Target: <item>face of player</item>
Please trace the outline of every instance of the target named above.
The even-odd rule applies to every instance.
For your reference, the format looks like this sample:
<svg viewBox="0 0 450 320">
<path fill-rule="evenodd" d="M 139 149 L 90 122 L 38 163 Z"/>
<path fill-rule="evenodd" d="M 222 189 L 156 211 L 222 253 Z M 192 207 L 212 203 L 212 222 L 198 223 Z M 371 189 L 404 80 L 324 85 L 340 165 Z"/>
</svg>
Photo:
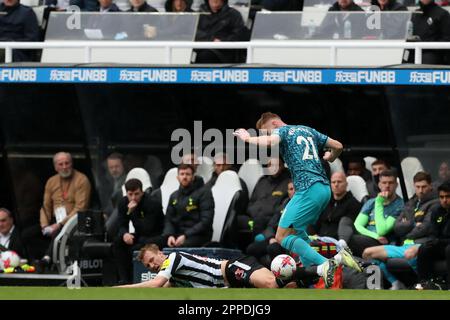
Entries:
<svg viewBox="0 0 450 320">
<path fill-rule="evenodd" d="M 107 162 L 108 170 L 110 174 L 112 177 L 117 179 L 118 178 L 122 175 L 124 171 L 124 167 L 121 159 L 108 159 Z"/>
<path fill-rule="evenodd" d="M 219 175 L 224 171 L 228 170 L 231 168 L 231 164 L 226 163 L 226 159 L 224 158 L 219 158 L 216 158 L 214 164 L 214 170 L 217 175 Z"/>
<path fill-rule="evenodd" d="M 378 0 L 378 3 L 381 8 L 383 8 L 388 4 L 389 0 Z"/>
<path fill-rule="evenodd" d="M 11 229 L 13 225 L 13 220 L 6 212 L 2 211 L 0 211 L 0 233 L 4 235 L 6 235 Z"/>
<path fill-rule="evenodd" d="M 103 8 L 107 8 L 112 4 L 112 0 L 98 0 L 100 4 L 101 7 Z"/>
<path fill-rule="evenodd" d="M 186 8 L 186 2 L 183 0 L 173 0 L 172 4 L 172 8 L 174 12 L 183 12 Z"/>
<path fill-rule="evenodd" d="M 67 178 L 71 176 L 73 170 L 71 157 L 65 154 L 61 154 L 56 157 L 54 164 L 55 170 L 62 178 Z"/>
<path fill-rule="evenodd" d="M 346 193 L 347 185 L 347 181 L 345 176 L 344 173 L 340 172 L 335 172 L 331 177 L 331 188 L 334 195 L 339 197 L 340 196 L 344 195 Z"/>
<path fill-rule="evenodd" d="M 354 175 L 360 176 L 362 174 L 363 170 L 362 164 L 358 162 L 350 162 L 348 165 L 347 176 Z"/>
<path fill-rule="evenodd" d="M 389 176 L 383 176 L 381 177 L 378 185 L 382 193 L 383 192 L 388 192 L 388 197 L 391 198 L 392 198 L 394 194 L 397 187 L 397 182 L 395 177 Z"/>
<path fill-rule="evenodd" d="M 208 0 L 209 6 L 210 7 L 212 12 L 215 13 L 219 11 L 223 6 L 224 4 L 224 0 Z"/>
<path fill-rule="evenodd" d="M 182 169 L 178 171 L 178 175 L 177 178 L 181 186 L 184 188 L 188 187 L 193 182 L 194 178 L 194 176 L 192 170 L 188 168 L 189 169 Z"/>
<path fill-rule="evenodd" d="M 423 5 L 427 5 L 431 3 L 433 0 L 420 0 L 420 1 Z"/>
<path fill-rule="evenodd" d="M 418 199 L 422 199 L 425 195 L 432 191 L 432 186 L 427 181 L 423 180 L 424 181 L 419 181 L 414 183 L 415 193 L 417 195 Z"/>
<path fill-rule="evenodd" d="M 344 8 L 344 9 L 350 6 L 353 0 L 338 0 L 338 4 L 340 8 Z"/>
<path fill-rule="evenodd" d="M 6 7 L 11 7 L 16 5 L 19 1 L 20 0 L 4 0 L 3 2 Z"/>
<path fill-rule="evenodd" d="M 381 172 L 387 170 L 386 166 L 383 164 L 374 164 L 376 165 L 372 165 L 372 175 L 375 176 L 379 175 Z"/>
<path fill-rule="evenodd" d="M 138 189 L 136 190 L 128 190 L 126 194 L 129 201 L 130 202 L 134 202 L 139 203 L 141 200 L 144 194 L 144 193 L 142 190 Z"/>
<path fill-rule="evenodd" d="M 130 0 L 131 5 L 136 8 L 141 6 L 143 5 L 145 0 Z"/>
<path fill-rule="evenodd" d="M 196 170 L 199 164 L 197 157 L 193 154 L 187 154 L 182 157 L 182 164 L 188 164 L 194 166 L 194 167 Z"/>
<path fill-rule="evenodd" d="M 450 169 L 448 163 L 444 162 L 440 164 L 438 175 L 439 173 L 439 178 L 443 181 L 444 181 L 450 178 Z"/>
<path fill-rule="evenodd" d="M 439 191 L 439 198 L 441 206 L 445 209 L 448 210 L 450 209 L 450 192 L 443 191 Z"/>
<path fill-rule="evenodd" d="M 156 273 L 159 272 L 161 267 L 163 263 L 166 259 L 167 257 L 162 253 L 164 252 L 159 251 L 156 253 L 150 250 L 146 251 L 143 257 L 142 262 L 144 265 L 146 267 L 151 271 Z"/>
<path fill-rule="evenodd" d="M 294 183 L 290 182 L 288 184 L 288 195 L 291 200 L 292 198 L 293 197 L 295 193 L 295 189 L 293 184 Z"/>
</svg>

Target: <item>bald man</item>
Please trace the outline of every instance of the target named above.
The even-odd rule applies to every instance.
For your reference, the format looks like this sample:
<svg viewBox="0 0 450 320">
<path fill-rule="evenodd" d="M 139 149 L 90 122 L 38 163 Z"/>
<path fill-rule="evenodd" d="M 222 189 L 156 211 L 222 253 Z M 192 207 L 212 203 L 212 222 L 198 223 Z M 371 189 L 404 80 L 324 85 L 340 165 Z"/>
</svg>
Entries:
<svg viewBox="0 0 450 320">
<path fill-rule="evenodd" d="M 40 223 L 43 235 L 52 239 L 56 236 L 67 221 L 79 211 L 85 210 L 89 207 L 89 203 L 91 191 L 91 186 L 87 177 L 82 173 L 74 169 L 71 154 L 66 152 L 59 152 L 54 155 L 53 160 L 54 168 L 57 174 L 51 177 L 46 183 L 44 196 L 43 205 L 40 211 Z M 48 263 L 50 262 L 50 248 L 43 259 Z"/>
<path fill-rule="evenodd" d="M 332 196 L 328 205 L 320 216 L 316 224 L 310 226 L 308 232 L 312 235 L 328 236 L 337 239 L 345 238 L 339 233 L 339 224 L 342 218 L 345 217 L 354 221 L 361 208 L 361 204 L 354 197 L 351 192 L 347 192 L 347 182 L 345 174 L 342 172 L 335 172 L 331 177 L 330 181 L 331 183 Z"/>
</svg>

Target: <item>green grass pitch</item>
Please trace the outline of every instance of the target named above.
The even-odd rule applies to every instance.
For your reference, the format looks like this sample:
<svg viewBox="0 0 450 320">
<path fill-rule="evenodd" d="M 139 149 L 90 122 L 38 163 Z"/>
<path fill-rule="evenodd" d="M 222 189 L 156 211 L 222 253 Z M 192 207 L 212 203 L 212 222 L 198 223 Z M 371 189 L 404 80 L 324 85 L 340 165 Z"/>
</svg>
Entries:
<svg viewBox="0 0 450 320">
<path fill-rule="evenodd" d="M 328 290 L 306 289 L 203 289 L 181 288 L 135 289 L 109 288 L 93 288 L 69 289 L 61 287 L 0 287 L 0 300 L 31 300 L 35 299 L 44 300 L 154 300 L 450 300 L 450 291 L 420 291 L 406 290 L 400 291 L 378 290 Z"/>
</svg>

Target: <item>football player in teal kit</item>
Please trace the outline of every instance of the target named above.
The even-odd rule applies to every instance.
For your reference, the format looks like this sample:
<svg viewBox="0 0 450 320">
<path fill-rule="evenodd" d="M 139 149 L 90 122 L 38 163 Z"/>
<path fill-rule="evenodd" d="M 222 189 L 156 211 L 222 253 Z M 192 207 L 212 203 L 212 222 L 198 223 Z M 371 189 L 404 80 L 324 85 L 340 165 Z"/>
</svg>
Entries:
<svg viewBox="0 0 450 320">
<path fill-rule="evenodd" d="M 266 131 L 268 135 L 253 137 L 244 129 L 239 129 L 235 131 L 234 135 L 246 142 L 263 146 L 272 146 L 279 145 L 280 152 L 291 173 L 296 192 L 281 217 L 275 239 L 286 249 L 299 255 L 304 266 L 317 265 L 317 274 L 323 277 L 326 287 L 330 287 L 334 280 L 334 271 L 338 264 L 343 264 L 362 272 L 360 265 L 353 257 L 347 246 L 334 257 L 328 260 L 313 249 L 309 244 L 309 240 L 306 230 L 307 226 L 315 223 L 328 203 L 331 195 L 330 184 L 319 158 L 319 151 L 326 150 L 323 159 L 332 163 L 342 152 L 343 146 L 339 141 L 332 139 L 310 127 L 299 125 L 286 125 L 278 115 L 268 112 L 263 114 L 256 124 L 257 129 Z"/>
</svg>

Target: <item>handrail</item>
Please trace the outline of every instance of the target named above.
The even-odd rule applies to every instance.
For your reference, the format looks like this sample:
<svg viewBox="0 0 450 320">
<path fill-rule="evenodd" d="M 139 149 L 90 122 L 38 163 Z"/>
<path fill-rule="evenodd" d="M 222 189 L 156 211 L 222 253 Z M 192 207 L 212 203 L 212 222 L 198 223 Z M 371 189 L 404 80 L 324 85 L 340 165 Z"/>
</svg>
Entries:
<svg viewBox="0 0 450 320">
<path fill-rule="evenodd" d="M 165 48 L 167 56 L 165 61 L 170 65 L 172 62 L 171 51 L 175 48 L 210 49 L 247 49 L 247 63 L 253 63 L 254 48 L 330 48 L 330 62 L 329 66 L 335 66 L 337 59 L 337 50 L 344 48 L 354 48 L 409 49 L 415 50 L 415 64 L 421 64 L 422 60 L 422 49 L 450 49 L 450 42 L 410 42 L 391 40 L 379 40 L 375 41 L 363 40 L 292 40 L 286 41 L 258 40 L 247 42 L 202 42 L 180 41 L 176 42 L 170 41 L 129 41 L 125 42 L 113 41 L 56 41 L 36 42 L 0 42 L 0 48 L 5 49 L 5 63 L 12 63 L 12 49 L 35 49 L 58 48 L 80 48 L 84 50 L 85 63 L 91 63 L 92 48 Z"/>
</svg>

